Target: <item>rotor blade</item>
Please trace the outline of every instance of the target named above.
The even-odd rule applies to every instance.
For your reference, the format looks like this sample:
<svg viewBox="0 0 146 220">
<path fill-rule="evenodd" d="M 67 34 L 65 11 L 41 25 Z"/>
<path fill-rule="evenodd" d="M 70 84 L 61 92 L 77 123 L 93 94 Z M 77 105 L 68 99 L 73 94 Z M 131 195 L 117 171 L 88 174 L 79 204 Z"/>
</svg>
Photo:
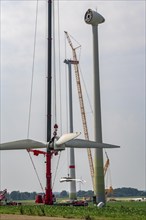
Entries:
<svg viewBox="0 0 146 220">
<path fill-rule="evenodd" d="M 26 149 L 41 148 L 46 148 L 48 144 L 44 142 L 45 143 L 37 141 L 36 141 L 29 139 L 23 139 L 25 140 L 20 140 L 11 142 L 7 142 L 7 143 L 0 144 L 0 150 L 13 150 Z"/>
<path fill-rule="evenodd" d="M 82 133 L 79 132 L 74 132 L 76 133 L 72 133 L 64 134 L 57 140 L 55 144 L 58 145 L 58 146 L 63 144 L 67 142 L 72 140 L 73 139 L 77 137 Z"/>
<path fill-rule="evenodd" d="M 66 143 L 65 142 L 65 147 L 76 148 L 119 148 L 120 146 L 108 144 L 103 143 L 99 143 L 92 141 L 80 139 L 75 139 L 70 141 Z"/>
<path fill-rule="evenodd" d="M 76 182 L 80 182 L 85 183 L 86 181 L 85 180 L 77 179 L 70 178 L 66 177 L 68 178 L 62 178 L 61 177 L 60 182 L 71 182 L 75 181 Z"/>
</svg>

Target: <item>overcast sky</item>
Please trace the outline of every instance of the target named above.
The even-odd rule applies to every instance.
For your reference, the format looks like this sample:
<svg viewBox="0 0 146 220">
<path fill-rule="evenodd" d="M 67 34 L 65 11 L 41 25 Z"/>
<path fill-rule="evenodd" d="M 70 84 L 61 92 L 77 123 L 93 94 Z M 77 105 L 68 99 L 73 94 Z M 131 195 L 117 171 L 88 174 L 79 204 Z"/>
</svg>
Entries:
<svg viewBox="0 0 146 220">
<path fill-rule="evenodd" d="M 112 184 L 113 188 L 122 187 L 133 187 L 142 190 L 146 189 L 146 169 L 145 128 L 145 56 L 145 1 L 141 0 L 135 1 L 80 1 L 62 1 L 55 1 L 55 37 L 55 61 L 56 66 L 53 72 L 56 72 L 57 104 L 57 115 L 55 120 L 55 108 L 52 106 L 52 126 L 55 121 L 59 124 L 58 135 L 68 132 L 67 94 L 66 78 L 67 72 L 67 68 L 63 62 L 65 58 L 72 59 L 71 50 L 65 38 L 64 31 L 68 31 L 80 44 L 82 48 L 77 50 L 79 57 L 83 92 L 90 139 L 94 140 L 93 121 L 93 72 L 92 39 L 92 28 L 84 22 L 84 16 L 86 11 L 90 8 L 97 11 L 105 17 L 105 23 L 99 25 L 100 80 L 101 88 L 102 128 L 103 138 L 103 142 L 120 145 L 121 149 L 112 149 L 107 151 L 110 160 L 111 182 L 106 178 L 106 185 Z M 1 12 L 1 39 L 1 119 L 1 143 L 21 139 L 27 138 L 30 93 L 32 72 L 36 8 L 37 1 L 6 1 L 0 0 Z M 47 4 L 45 0 L 38 3 L 37 37 L 36 40 L 31 117 L 29 129 L 29 138 L 40 140 L 46 140 L 46 112 L 45 108 L 46 92 L 46 81 L 47 9 Z M 36 191 L 40 193 L 41 189 L 35 174 L 29 157 L 27 151 L 6 151 L 0 152 L 1 172 L 1 189 L 7 188 L 9 192 L 14 190 L 27 191 Z M 75 150 L 76 170 L 76 177 L 86 180 L 86 183 L 82 185 L 77 184 L 77 189 L 87 190 L 92 189 L 92 185 L 89 168 L 87 154 L 86 150 Z M 69 151 L 67 150 L 61 153 L 61 154 L 53 191 L 69 190 L 69 183 L 60 183 L 59 180 L 62 176 L 67 176 L 68 172 L 69 158 L 68 160 Z M 75 79 L 73 73 L 73 100 L 74 122 L 74 131 L 80 131 L 83 133 L 79 104 Z M 42 183 L 45 189 L 45 158 L 41 155 L 37 157 L 32 156 Z M 52 161 L 52 169 L 53 183 L 59 157 L 55 156 Z M 73 39 L 73 45 L 77 45 Z M 87 88 L 84 87 L 83 80 Z M 85 137 L 82 133 L 81 138 Z"/>
</svg>

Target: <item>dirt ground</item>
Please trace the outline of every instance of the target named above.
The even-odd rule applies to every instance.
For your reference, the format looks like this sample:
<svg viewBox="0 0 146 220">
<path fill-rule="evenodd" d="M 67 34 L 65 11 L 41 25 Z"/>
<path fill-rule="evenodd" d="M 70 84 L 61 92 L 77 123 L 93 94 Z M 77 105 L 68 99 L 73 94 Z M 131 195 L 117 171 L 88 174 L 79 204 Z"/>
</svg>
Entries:
<svg viewBox="0 0 146 220">
<path fill-rule="evenodd" d="M 68 220 L 67 218 L 63 218 L 51 217 L 46 217 L 34 216 L 20 215 L 5 214 L 0 214 L 0 220 Z"/>
</svg>

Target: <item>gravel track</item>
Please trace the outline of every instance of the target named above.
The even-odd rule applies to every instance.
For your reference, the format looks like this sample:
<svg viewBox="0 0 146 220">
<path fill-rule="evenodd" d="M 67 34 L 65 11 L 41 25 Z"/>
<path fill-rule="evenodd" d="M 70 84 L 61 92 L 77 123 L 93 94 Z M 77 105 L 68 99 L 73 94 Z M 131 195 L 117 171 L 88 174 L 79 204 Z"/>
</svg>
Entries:
<svg viewBox="0 0 146 220">
<path fill-rule="evenodd" d="M 38 216 L 34 216 L 20 215 L 5 214 L 0 214 L 0 220 L 71 220 L 66 218 L 53 217 L 49 217 L 43 216 L 44 217 Z"/>
</svg>

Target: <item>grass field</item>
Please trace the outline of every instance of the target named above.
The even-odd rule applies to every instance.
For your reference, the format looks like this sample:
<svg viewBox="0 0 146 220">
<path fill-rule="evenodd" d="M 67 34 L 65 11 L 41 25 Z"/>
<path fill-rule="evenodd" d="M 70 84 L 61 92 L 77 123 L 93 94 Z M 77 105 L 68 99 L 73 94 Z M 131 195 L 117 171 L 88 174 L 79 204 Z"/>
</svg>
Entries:
<svg viewBox="0 0 146 220">
<path fill-rule="evenodd" d="M 146 220 L 146 202 L 108 202 L 105 208 L 98 208 L 92 205 L 90 205 L 86 207 L 79 207 L 57 206 L 35 205 L 31 205 L 11 206 L 1 206 L 0 209 L 0 214 L 14 214 L 21 215 L 42 216 L 54 217 L 73 218 L 78 219 L 95 220 L 99 219 L 106 220 L 112 220 L 110 219 L 119 220 Z"/>
</svg>

